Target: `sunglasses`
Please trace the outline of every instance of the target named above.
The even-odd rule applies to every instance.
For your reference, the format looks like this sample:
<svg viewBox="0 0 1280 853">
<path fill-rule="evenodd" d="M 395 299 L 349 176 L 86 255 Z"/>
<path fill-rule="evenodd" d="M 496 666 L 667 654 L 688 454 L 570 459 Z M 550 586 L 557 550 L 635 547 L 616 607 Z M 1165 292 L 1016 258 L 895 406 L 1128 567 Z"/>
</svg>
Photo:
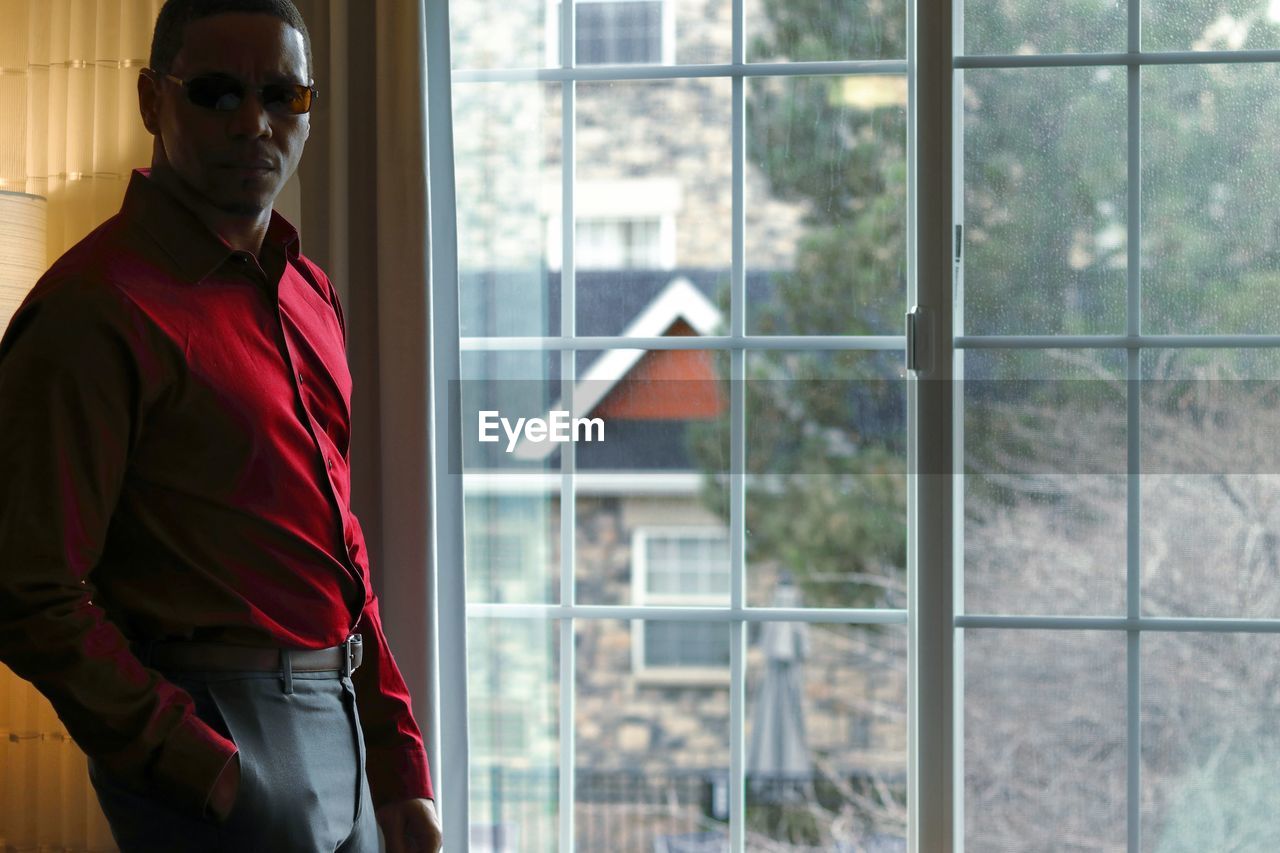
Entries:
<svg viewBox="0 0 1280 853">
<path fill-rule="evenodd" d="M 197 106 L 214 111 L 229 112 L 239 109 L 250 89 L 256 91 L 266 111 L 283 115 L 301 115 L 309 112 L 318 94 L 318 90 L 313 86 L 289 83 L 270 83 L 257 87 L 250 87 L 238 78 L 223 73 L 208 73 L 184 80 L 171 74 L 159 74 L 153 71 L 153 75 L 169 79 L 182 87 L 189 102 Z"/>
</svg>

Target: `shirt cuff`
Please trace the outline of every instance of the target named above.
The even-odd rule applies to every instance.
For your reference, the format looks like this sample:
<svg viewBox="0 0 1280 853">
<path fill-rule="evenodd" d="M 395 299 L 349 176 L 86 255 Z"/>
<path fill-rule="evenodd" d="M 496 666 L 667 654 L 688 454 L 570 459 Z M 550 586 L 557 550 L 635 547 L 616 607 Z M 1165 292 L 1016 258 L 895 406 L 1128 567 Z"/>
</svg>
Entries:
<svg viewBox="0 0 1280 853">
<path fill-rule="evenodd" d="M 215 783 L 225 767 L 238 751 L 234 743 L 216 732 L 199 718 L 190 716 L 164 740 L 157 758 L 150 771 L 150 782 L 157 791 L 165 792 L 168 799 L 194 813 L 203 815 Z"/>
<path fill-rule="evenodd" d="M 390 803 L 410 799 L 435 799 L 425 750 L 410 747 L 396 750 L 369 750 L 367 755 L 366 770 L 371 796 L 375 809 Z"/>
</svg>

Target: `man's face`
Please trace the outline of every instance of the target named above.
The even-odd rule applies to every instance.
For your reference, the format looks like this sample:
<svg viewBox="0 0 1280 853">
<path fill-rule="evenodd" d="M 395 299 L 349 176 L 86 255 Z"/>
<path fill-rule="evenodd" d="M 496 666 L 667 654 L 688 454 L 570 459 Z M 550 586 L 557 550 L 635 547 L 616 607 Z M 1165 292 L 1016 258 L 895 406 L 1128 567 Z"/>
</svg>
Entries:
<svg viewBox="0 0 1280 853">
<path fill-rule="evenodd" d="M 183 80 L 211 72 L 233 76 L 246 84 L 248 94 L 234 111 L 216 111 L 190 103 L 182 86 L 164 77 L 140 82 L 141 106 L 145 125 L 159 139 L 166 162 L 192 193 L 223 213 L 253 217 L 268 209 L 296 168 L 309 133 L 309 115 L 282 114 L 265 110 L 255 87 L 274 82 L 311 83 L 302 34 L 282 20 L 266 14 L 224 13 L 193 21 L 185 27 L 183 44 L 169 73 Z"/>
</svg>

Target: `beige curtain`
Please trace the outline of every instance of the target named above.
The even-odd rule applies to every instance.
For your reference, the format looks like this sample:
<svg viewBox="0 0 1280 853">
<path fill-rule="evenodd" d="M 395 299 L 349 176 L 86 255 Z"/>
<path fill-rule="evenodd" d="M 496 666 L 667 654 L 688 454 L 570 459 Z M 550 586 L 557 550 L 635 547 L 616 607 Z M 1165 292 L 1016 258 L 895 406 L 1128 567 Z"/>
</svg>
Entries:
<svg viewBox="0 0 1280 853">
<path fill-rule="evenodd" d="M 386 630 L 414 697 L 415 712 L 427 736 L 438 788 L 439 743 L 433 689 L 434 660 L 427 459 L 428 298 L 426 144 L 422 0 L 295 0 L 311 31 L 320 99 L 312 116 L 312 132 L 298 175 L 275 205 L 301 230 L 307 212 L 302 251 L 326 268 L 344 300 L 353 378 L 353 505 L 365 531 Z M 47 198 L 46 262 L 50 262 L 118 209 L 131 169 L 149 164 L 151 140 L 137 115 L 136 70 L 146 64 L 152 28 L 162 0 L 0 0 L 0 196 L 13 191 Z M 84 760 L 42 698 L 0 666 L 0 849 L 114 850 L 85 775 Z M 6 325 L 16 301 L 7 309 L 0 289 L 0 325 Z"/>
</svg>

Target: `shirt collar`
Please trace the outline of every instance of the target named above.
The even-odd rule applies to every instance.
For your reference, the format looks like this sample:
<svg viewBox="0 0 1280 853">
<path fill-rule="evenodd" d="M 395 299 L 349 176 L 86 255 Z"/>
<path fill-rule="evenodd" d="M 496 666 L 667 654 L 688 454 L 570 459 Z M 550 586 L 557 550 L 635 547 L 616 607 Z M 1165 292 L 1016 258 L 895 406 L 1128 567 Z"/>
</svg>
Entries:
<svg viewBox="0 0 1280 853">
<path fill-rule="evenodd" d="M 141 226 L 176 264 L 183 278 L 191 283 L 198 283 L 217 269 L 236 251 L 202 221 L 176 197 L 151 177 L 151 168 L 133 169 L 120 212 L 126 219 Z M 295 261 L 300 253 L 300 238 L 296 229 L 278 211 L 272 210 L 263 246 L 264 253 L 275 247 L 282 251 L 288 261 Z"/>
</svg>

